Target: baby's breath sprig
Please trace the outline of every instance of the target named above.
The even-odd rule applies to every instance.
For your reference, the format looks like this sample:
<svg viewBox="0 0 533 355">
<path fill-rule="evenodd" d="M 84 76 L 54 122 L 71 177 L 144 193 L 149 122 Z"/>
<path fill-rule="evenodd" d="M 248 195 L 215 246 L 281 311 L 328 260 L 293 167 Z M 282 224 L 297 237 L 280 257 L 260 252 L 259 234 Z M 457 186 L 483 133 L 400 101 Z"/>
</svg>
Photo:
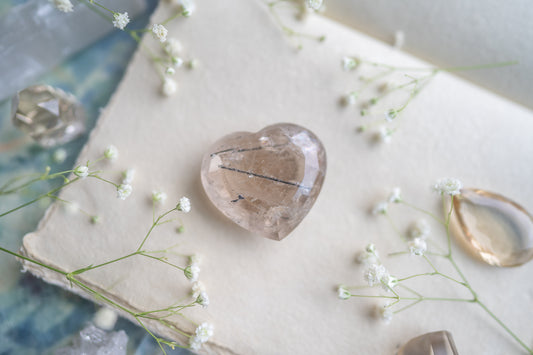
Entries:
<svg viewBox="0 0 533 355">
<path fill-rule="evenodd" d="M 189 262 L 183 266 L 178 265 L 168 260 L 167 255 L 171 248 L 160 250 L 146 250 L 144 246 L 156 227 L 174 220 L 170 215 L 177 212 L 186 213 L 191 212 L 191 202 L 187 197 L 183 197 L 169 210 L 155 217 L 155 205 L 163 204 L 168 196 L 163 191 L 153 191 L 152 198 L 154 209 L 154 215 L 152 224 L 137 248 L 129 254 L 98 264 L 92 264 L 73 271 L 65 271 L 38 261 L 16 252 L 11 251 L 0 246 L 0 251 L 18 258 L 29 264 L 34 264 L 64 276 L 72 287 L 77 287 L 91 295 L 96 300 L 128 314 L 155 339 L 162 351 L 166 353 L 163 346 L 197 349 L 213 334 L 213 326 L 206 323 L 197 324 L 184 316 L 181 312 L 189 307 L 200 306 L 205 309 L 209 304 L 209 298 L 203 285 L 197 295 L 194 289 L 199 289 L 200 262 L 198 256 L 187 256 Z M 176 304 L 160 309 L 145 311 L 140 311 L 122 306 L 105 296 L 98 290 L 86 283 L 80 276 L 86 273 L 134 257 L 141 257 L 155 260 L 176 269 L 193 283 L 192 299 L 187 304 Z M 51 174 L 51 168 L 47 167 L 43 173 L 28 174 L 12 178 L 0 186 L 0 196 L 28 192 L 34 184 L 44 181 L 58 179 L 63 179 L 61 185 L 18 206 L 0 214 L 0 218 L 6 216 L 43 199 L 49 198 L 63 204 L 68 210 L 81 212 L 87 215 L 93 224 L 99 222 L 101 217 L 97 215 L 93 215 L 83 210 L 74 202 L 58 197 L 59 192 L 69 185 L 93 178 L 111 185 L 116 189 L 117 197 L 125 200 L 132 192 L 132 183 L 134 176 L 134 169 L 127 169 L 121 173 L 122 181 L 117 183 L 103 177 L 104 171 L 93 169 L 98 163 L 105 160 L 112 162 L 118 158 L 119 152 L 115 146 L 111 145 L 105 149 L 100 157 L 83 165 L 79 165 L 72 169 Z M 183 345 L 162 338 L 149 331 L 145 324 L 146 320 L 155 321 L 183 338 Z M 179 316 L 197 326 L 196 330 L 192 335 L 179 330 L 166 319 L 171 316 Z"/>
<path fill-rule="evenodd" d="M 150 59 L 161 81 L 160 91 L 163 96 L 172 96 L 177 90 L 178 86 L 176 80 L 170 77 L 176 73 L 176 69 L 182 67 L 184 60 L 181 56 L 181 45 L 176 39 L 168 37 L 168 30 L 165 26 L 173 20 L 179 17 L 190 17 L 194 12 L 196 8 L 194 0 L 181 0 L 177 1 L 177 6 L 172 15 L 160 23 L 155 23 L 146 28 L 140 29 L 133 29 L 127 28 L 130 22 L 129 16 L 127 12 L 120 12 L 113 10 L 94 0 L 80 0 L 96 13 L 108 21 L 117 29 L 127 32 L 135 41 L 139 43 L 141 51 Z M 152 34 L 153 38 L 158 42 L 162 49 L 163 55 L 156 54 L 141 42 L 141 35 L 148 32 Z M 64 12 L 73 12 L 73 6 L 70 0 L 50 0 L 58 10 Z M 196 68 L 198 64 L 197 60 L 189 58 L 187 68 L 192 69 Z"/>
<path fill-rule="evenodd" d="M 462 302 L 476 304 L 482 309 L 529 354 L 533 354 L 533 349 L 522 340 L 498 317 L 490 310 L 472 286 L 454 258 L 450 232 L 450 222 L 454 207 L 453 199 L 461 193 L 462 185 L 460 180 L 449 178 L 437 180 L 433 188 L 440 195 L 443 205 L 444 217 L 441 218 L 430 212 L 405 201 L 399 188 L 395 188 L 386 200 L 378 203 L 373 210 L 374 213 L 385 217 L 395 232 L 405 243 L 405 250 L 389 254 L 389 256 L 398 255 L 411 255 L 424 261 L 429 270 L 411 275 L 403 276 L 391 275 L 380 259 L 378 252 L 373 244 L 369 244 L 357 257 L 358 262 L 365 266 L 363 275 L 366 282 L 366 286 L 348 286 L 344 284 L 337 287 L 337 295 L 340 299 L 361 298 L 380 299 L 388 302 L 379 308 L 379 316 L 387 323 L 391 321 L 393 316 L 410 308 L 422 302 L 429 301 Z M 446 247 L 443 248 L 429 238 L 430 232 L 429 226 L 425 220 L 419 220 L 413 223 L 406 234 L 402 233 L 390 216 L 390 205 L 401 205 L 423 214 L 432 219 L 444 228 L 446 236 Z M 427 296 L 410 285 L 411 280 L 425 278 L 449 283 L 453 286 L 466 289 L 470 297 L 464 298 Z M 445 273 L 435 264 L 435 259 L 443 259 L 449 262 L 455 274 Z M 362 289 L 380 287 L 387 294 L 361 293 Z"/>
<path fill-rule="evenodd" d="M 360 84 L 358 88 L 349 92 L 341 98 L 345 106 L 353 106 L 360 103 L 359 109 L 360 116 L 371 117 L 377 117 L 374 121 L 357 127 L 359 132 L 373 131 L 375 138 L 379 141 L 386 143 L 390 142 L 392 135 L 398 130 L 398 119 L 412 102 L 434 78 L 438 74 L 442 72 L 455 72 L 503 67 L 517 64 L 516 61 L 503 62 L 484 65 L 442 68 L 432 67 L 425 68 L 409 67 L 401 67 L 367 60 L 357 57 L 342 57 L 341 64 L 342 70 L 349 72 L 356 71 L 368 73 L 358 77 Z M 387 97 L 391 96 L 395 93 L 395 99 L 401 98 L 400 101 L 389 100 L 389 103 L 385 102 Z M 369 99 L 367 94 L 372 94 Z"/>
<path fill-rule="evenodd" d="M 266 3 L 274 20 L 286 36 L 288 36 L 293 42 L 297 49 L 302 49 L 303 45 L 300 39 L 307 39 L 321 42 L 325 41 L 326 37 L 325 35 L 313 35 L 295 30 L 286 23 L 278 10 L 281 5 L 285 5 L 286 10 L 296 10 L 296 19 L 303 20 L 307 17 L 310 12 L 319 12 L 324 9 L 323 0 L 277 0 Z"/>
</svg>

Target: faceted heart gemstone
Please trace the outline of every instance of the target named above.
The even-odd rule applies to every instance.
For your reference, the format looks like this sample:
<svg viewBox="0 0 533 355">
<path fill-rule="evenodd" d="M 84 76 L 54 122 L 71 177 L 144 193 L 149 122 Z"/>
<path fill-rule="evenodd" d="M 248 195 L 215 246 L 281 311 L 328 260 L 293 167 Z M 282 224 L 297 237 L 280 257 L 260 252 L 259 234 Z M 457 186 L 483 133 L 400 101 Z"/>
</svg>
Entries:
<svg viewBox="0 0 533 355">
<path fill-rule="evenodd" d="M 240 226 L 252 232 L 274 240 L 280 240 L 286 237 L 302 220 L 312 207 L 321 189 L 326 171 L 326 154 L 322 142 L 310 131 L 294 124 L 282 123 L 269 126 L 256 133 L 238 132 L 227 135 L 215 143 L 204 156 L 201 172 L 203 186 L 210 200 L 220 211 Z"/>
</svg>

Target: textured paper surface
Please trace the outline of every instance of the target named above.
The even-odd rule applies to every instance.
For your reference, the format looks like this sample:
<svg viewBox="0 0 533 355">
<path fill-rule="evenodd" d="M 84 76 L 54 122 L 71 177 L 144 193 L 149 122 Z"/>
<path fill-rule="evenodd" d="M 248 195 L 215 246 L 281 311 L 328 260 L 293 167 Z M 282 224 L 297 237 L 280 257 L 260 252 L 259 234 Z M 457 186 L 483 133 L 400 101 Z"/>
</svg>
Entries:
<svg viewBox="0 0 533 355">
<path fill-rule="evenodd" d="M 170 208 L 182 194 L 191 197 L 194 210 L 183 218 L 187 233 L 178 237 L 170 227 L 157 230 L 146 248 L 155 249 L 181 243 L 180 251 L 204 254 L 201 278 L 206 285 L 212 302 L 207 310 L 195 310 L 190 316 L 196 320 L 213 322 L 217 328 L 207 350 L 214 353 L 257 354 L 390 354 L 405 340 L 426 332 L 445 329 L 453 333 L 460 353 L 518 353 L 521 349 L 480 309 L 468 304 L 423 303 L 397 316 L 388 326 L 368 316 L 375 300 L 337 300 L 335 288 L 339 283 L 362 284 L 362 268 L 354 263 L 355 253 L 371 241 L 385 254 L 403 247 L 385 220 L 370 215 L 368 210 L 395 186 L 401 186 L 407 200 L 438 212 L 438 200 L 429 187 L 438 177 L 449 176 L 460 177 L 466 186 L 483 188 L 504 194 L 533 211 L 532 112 L 448 74 L 439 75 L 408 108 L 391 145 L 375 145 L 354 130 L 361 121 L 353 111 L 338 105 L 339 97 L 353 87 L 355 78 L 340 70 L 340 57 L 352 53 L 365 53 L 367 57 L 401 65 L 417 66 L 425 64 L 356 32 L 319 17 L 309 18 L 307 29 L 329 35 L 326 43 L 306 43 L 303 50 L 297 53 L 274 24 L 264 3 L 241 0 L 228 3 L 199 4 L 195 16 L 169 25 L 169 32 L 180 38 L 189 54 L 200 60 L 199 70 L 178 73 L 179 93 L 168 100 L 157 95 L 158 79 L 144 56 L 137 54 L 114 98 L 104 112 L 78 162 L 98 156 L 110 142 L 120 149 L 120 157 L 111 169 L 137 168 L 133 195 L 126 201 L 118 200 L 111 186 L 88 180 L 63 192 L 63 198 L 75 200 L 85 209 L 103 214 L 104 223 L 92 227 L 84 216 L 70 217 L 59 208 L 51 207 L 37 232 L 25 236 L 24 247 L 27 254 L 68 271 L 129 253 L 137 247 L 151 223 L 150 192 L 155 188 L 163 188 L 170 197 L 165 206 Z M 327 151 L 329 165 L 323 189 L 313 209 L 296 230 L 281 243 L 254 236 L 227 220 L 209 202 L 200 184 L 200 163 L 207 147 L 223 135 L 235 131 L 255 131 L 276 122 L 290 122 L 307 127 L 320 137 Z M 115 300 L 140 309 L 151 309 L 171 303 L 188 292 L 188 283 L 174 271 L 138 258 L 83 275 L 85 280 L 101 288 Z M 533 291 L 531 264 L 509 270 L 489 267 L 456 250 L 460 264 L 487 304 L 530 344 Z M 425 266 L 418 258 L 386 258 L 386 265 L 397 275 L 405 275 L 411 263 L 419 270 Z M 424 286 L 429 295 L 468 296 L 462 292 L 433 282 Z M 419 215 L 392 211 L 392 216 L 403 227 Z M 31 270 L 48 281 L 68 287 L 64 281 L 43 270 Z M 155 15 L 154 23 L 166 16 L 162 7 Z M 444 236 L 435 232 L 437 241 Z"/>
<path fill-rule="evenodd" d="M 393 43 L 395 31 L 403 31 L 405 40 L 404 50 L 442 67 L 449 67 L 484 64 L 509 61 L 518 61 L 517 65 L 494 71 L 468 71 L 459 73 L 464 77 L 486 87 L 507 98 L 518 102 L 528 107 L 533 108 L 533 45 L 533 26 L 529 25 L 533 16 L 533 8 L 529 0 L 515 0 L 503 2 L 496 0 L 485 0 L 481 7 L 478 2 L 457 0 L 424 1 L 412 0 L 397 1 L 391 0 L 327 0 L 325 14 L 331 18 L 388 43 Z"/>
</svg>

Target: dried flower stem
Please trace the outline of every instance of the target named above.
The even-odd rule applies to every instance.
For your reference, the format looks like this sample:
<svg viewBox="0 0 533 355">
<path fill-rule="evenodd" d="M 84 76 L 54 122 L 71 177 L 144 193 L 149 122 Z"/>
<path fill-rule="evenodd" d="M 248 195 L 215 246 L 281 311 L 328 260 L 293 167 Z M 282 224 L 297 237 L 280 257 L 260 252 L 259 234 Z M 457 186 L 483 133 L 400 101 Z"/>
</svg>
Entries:
<svg viewBox="0 0 533 355">
<path fill-rule="evenodd" d="M 450 222 L 454 207 L 453 201 L 454 195 L 450 196 L 449 210 L 447 207 L 446 195 L 442 194 L 442 203 L 446 212 L 444 220 L 425 210 L 402 200 L 398 202 L 414 210 L 425 214 L 431 217 L 443 226 L 446 232 L 446 239 L 447 249 L 445 253 L 427 253 L 421 256 L 432 270 L 431 272 L 425 272 L 402 277 L 397 279 L 398 287 L 402 288 L 415 296 L 401 296 L 391 288 L 387 291 L 391 291 L 394 294 L 390 296 L 384 295 L 370 295 L 351 293 L 345 299 L 352 297 L 363 298 L 374 298 L 394 301 L 386 306 L 388 309 L 402 301 L 411 301 L 409 304 L 392 312 L 394 314 L 404 311 L 423 301 L 442 301 L 474 303 L 478 305 L 508 333 L 529 354 L 533 354 L 533 349 L 523 341 L 498 317 L 481 301 L 477 293 L 473 288 L 455 260 L 453 254 L 450 230 Z M 457 298 L 427 297 L 403 284 L 411 279 L 436 276 L 454 283 L 467 289 L 472 297 L 470 298 Z M 449 261 L 451 265 L 459 277 L 459 279 L 441 272 L 435 265 L 428 255 L 443 258 Z M 399 235 L 403 241 L 408 240 L 399 230 L 386 211 L 385 214 L 387 219 L 395 233 Z M 362 288 L 357 286 L 352 287 L 342 286 L 348 290 L 354 290 Z M 406 252 L 399 252 L 392 255 L 406 254 Z"/>
</svg>

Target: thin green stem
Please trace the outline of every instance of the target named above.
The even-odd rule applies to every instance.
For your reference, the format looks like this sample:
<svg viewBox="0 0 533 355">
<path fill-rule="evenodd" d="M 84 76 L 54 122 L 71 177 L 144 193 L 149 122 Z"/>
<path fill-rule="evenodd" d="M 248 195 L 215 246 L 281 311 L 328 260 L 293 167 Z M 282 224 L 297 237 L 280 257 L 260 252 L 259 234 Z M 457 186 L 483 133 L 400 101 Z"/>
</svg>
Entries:
<svg viewBox="0 0 533 355">
<path fill-rule="evenodd" d="M 92 175 L 92 174 L 87 177 L 92 177 L 100 180 L 107 183 L 112 185 L 116 187 L 117 189 L 119 186 L 120 185 L 111 181 L 101 177 L 102 176 L 96 175 Z"/>
<path fill-rule="evenodd" d="M 117 13 L 116 12 L 110 9 L 109 9 L 101 4 L 93 0 L 88 0 L 89 3 L 101 8 L 102 9 L 109 12 L 113 14 Z"/>
<path fill-rule="evenodd" d="M 19 206 L 0 214 L 0 218 L 5 216 L 16 211 L 32 204 L 44 198 L 51 197 L 51 195 L 59 191 L 65 187 L 79 180 L 81 178 L 77 177 L 50 191 L 46 193 L 41 195 L 34 199 Z"/>
<path fill-rule="evenodd" d="M 153 256 L 146 253 L 140 252 L 139 251 L 139 255 L 145 256 L 145 257 L 160 261 L 161 262 L 178 269 L 182 271 L 186 270 L 185 269 L 172 263 L 171 263 L 160 257 Z"/>
<path fill-rule="evenodd" d="M 411 67 L 399 67 L 377 62 L 368 61 L 364 60 L 359 61 L 376 67 L 381 67 L 401 71 L 444 71 L 451 72 L 462 71 L 475 70 L 496 68 L 501 67 L 510 66 L 518 64 L 518 61 L 508 61 L 489 64 L 479 65 L 465 66 L 449 67 L 439 68 L 431 67 L 427 68 Z"/>
<path fill-rule="evenodd" d="M 161 219 L 165 217 L 172 212 L 178 209 L 174 208 L 164 213 L 157 218 L 156 221 L 153 222 L 152 225 L 142 241 L 140 245 L 137 250 L 137 252 L 140 252 L 146 241 L 150 235 L 152 231 L 157 225 Z"/>
<path fill-rule="evenodd" d="M 403 200 L 402 200 L 398 203 L 400 203 L 410 208 L 427 215 L 436 221 L 440 224 L 445 225 L 445 222 L 440 219 L 430 212 L 411 204 Z"/>
<path fill-rule="evenodd" d="M 490 317 L 494 319 L 499 325 L 525 349 L 529 354 L 533 354 L 533 349 L 525 344 L 514 332 L 510 330 L 510 328 L 506 325 L 482 302 L 478 299 L 476 299 L 476 303 L 480 305 Z"/>
<path fill-rule="evenodd" d="M 63 275 L 67 275 L 67 273 L 63 271 L 58 269 L 42 263 L 18 253 L 14 252 L 11 251 L 2 247 L 0 247 L 0 251 L 11 255 L 24 260 L 40 266 L 58 273 Z"/>
</svg>

